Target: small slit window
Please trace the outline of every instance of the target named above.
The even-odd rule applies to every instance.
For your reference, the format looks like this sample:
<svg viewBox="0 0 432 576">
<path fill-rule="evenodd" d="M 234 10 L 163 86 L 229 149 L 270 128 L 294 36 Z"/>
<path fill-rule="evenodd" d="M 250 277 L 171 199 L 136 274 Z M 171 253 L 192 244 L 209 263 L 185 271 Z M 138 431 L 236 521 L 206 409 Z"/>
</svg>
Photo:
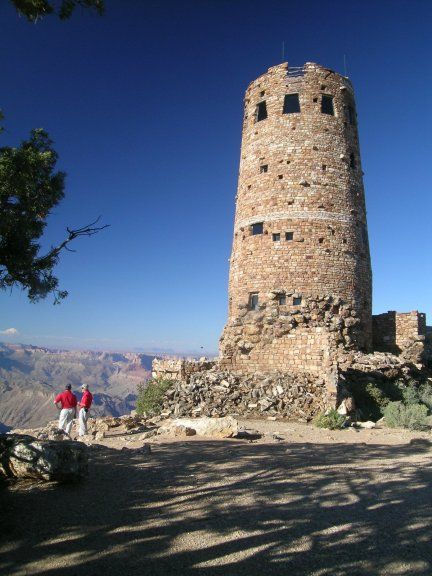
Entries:
<svg viewBox="0 0 432 576">
<path fill-rule="evenodd" d="M 347 108 L 347 119 L 349 123 L 349 124 L 354 125 L 356 124 L 356 120 L 354 107 L 350 105 Z"/>
<path fill-rule="evenodd" d="M 294 93 L 296 94 L 287 94 L 284 99 L 283 114 L 298 113 L 300 112 L 300 108 L 299 97 L 298 93 Z"/>
<path fill-rule="evenodd" d="M 288 241 L 292 241 L 293 239 L 293 233 L 292 231 L 289 231 L 285 232 L 285 240 Z"/>
<path fill-rule="evenodd" d="M 279 242 L 280 240 L 280 233 L 273 233 L 272 236 L 272 240 L 275 242 Z"/>
<path fill-rule="evenodd" d="M 356 167 L 356 161 L 354 153 L 351 153 L 350 155 L 350 159 L 349 164 L 351 169 L 355 169 Z"/>
<path fill-rule="evenodd" d="M 268 165 L 261 165 L 260 168 L 260 173 L 267 173 L 268 171 Z"/>
<path fill-rule="evenodd" d="M 267 119 L 267 112 L 266 103 L 267 102 L 263 101 L 257 104 L 256 113 L 256 121 L 258 122 Z"/>
<path fill-rule="evenodd" d="M 279 305 L 285 305 L 286 303 L 286 294 L 284 293 L 282 293 L 278 295 L 278 301 Z"/>
<path fill-rule="evenodd" d="M 256 235 L 263 234 L 263 222 L 258 222 L 260 223 L 256 223 L 252 224 L 252 235 Z"/>
<path fill-rule="evenodd" d="M 259 304 L 259 297 L 258 293 L 250 293 L 249 296 L 248 308 L 251 310 L 258 310 Z"/>
<path fill-rule="evenodd" d="M 301 305 L 302 301 L 302 298 L 300 297 L 293 297 L 293 305 L 296 306 Z"/>
<path fill-rule="evenodd" d="M 321 105 L 321 112 L 325 114 L 332 115 L 334 115 L 333 98 L 332 96 L 323 94 L 322 96 Z"/>
</svg>

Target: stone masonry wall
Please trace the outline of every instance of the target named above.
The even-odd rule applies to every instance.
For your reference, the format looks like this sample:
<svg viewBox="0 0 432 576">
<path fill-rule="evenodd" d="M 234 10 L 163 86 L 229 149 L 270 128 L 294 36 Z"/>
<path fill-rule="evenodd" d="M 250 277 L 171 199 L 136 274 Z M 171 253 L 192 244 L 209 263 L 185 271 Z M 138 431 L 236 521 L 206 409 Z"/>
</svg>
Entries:
<svg viewBox="0 0 432 576">
<path fill-rule="evenodd" d="M 273 68 L 250 84 L 246 92 L 241 155 L 233 245 L 230 265 L 228 321 L 221 339 L 221 362 L 224 367 L 249 372 L 256 370 L 285 370 L 316 371 L 342 342 L 349 347 L 370 350 L 372 342 L 371 315 L 371 274 L 364 195 L 353 90 L 347 79 L 323 67 L 308 62 L 300 71 L 291 71 L 286 63 Z M 301 112 L 283 113 L 286 94 L 298 94 Z M 323 114 L 321 107 L 324 96 L 331 96 L 334 114 Z M 265 103 L 267 117 L 258 121 L 257 108 Z M 339 303 L 332 305 L 321 314 L 323 301 Z M 251 310 L 251 294 L 259 300 Z M 354 326 L 345 325 L 345 318 L 351 318 Z M 256 232 L 256 224 L 262 224 L 262 231 Z"/>
<path fill-rule="evenodd" d="M 423 353 L 426 336 L 426 315 L 417 311 L 405 313 L 398 313 L 394 311 L 389 311 L 382 314 L 373 316 L 373 333 L 374 349 L 381 351 L 385 351 L 392 352 L 396 354 L 402 354 L 407 358 L 411 355 L 413 362 L 419 362 Z"/>
<path fill-rule="evenodd" d="M 199 360 L 180 358 L 155 358 L 152 363 L 152 378 L 157 379 L 164 379 L 176 381 L 184 381 L 188 379 L 191 374 L 212 368 L 215 364 L 215 362 L 203 358 Z"/>
<path fill-rule="evenodd" d="M 303 300 L 301 306 L 280 305 L 277 290 L 269 294 L 267 303 L 262 304 L 258 312 L 249 310 L 246 305 L 240 312 L 235 324 L 226 329 L 221 339 L 221 347 L 224 351 L 219 363 L 222 368 L 249 373 L 260 371 L 282 371 L 292 373 L 304 373 L 324 376 L 331 371 L 341 358 L 351 348 L 357 337 L 357 331 L 361 329 L 361 322 L 355 309 L 344 303 L 338 298 L 322 296 Z"/>
</svg>

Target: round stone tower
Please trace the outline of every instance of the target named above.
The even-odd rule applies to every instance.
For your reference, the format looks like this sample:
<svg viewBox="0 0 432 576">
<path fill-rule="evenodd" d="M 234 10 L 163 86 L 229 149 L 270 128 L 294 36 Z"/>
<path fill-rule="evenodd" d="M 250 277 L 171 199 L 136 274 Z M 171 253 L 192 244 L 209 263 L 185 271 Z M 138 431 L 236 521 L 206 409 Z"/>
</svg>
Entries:
<svg viewBox="0 0 432 576">
<path fill-rule="evenodd" d="M 371 273 L 363 182 L 353 87 L 346 77 L 314 63 L 306 63 L 302 68 L 291 68 L 285 63 L 274 67 L 251 83 L 246 91 L 239 177 L 229 282 L 229 317 L 221 339 L 221 363 L 227 367 L 244 371 L 267 370 L 293 370 L 318 372 L 329 356 L 355 349 L 369 350 L 371 346 Z"/>
</svg>

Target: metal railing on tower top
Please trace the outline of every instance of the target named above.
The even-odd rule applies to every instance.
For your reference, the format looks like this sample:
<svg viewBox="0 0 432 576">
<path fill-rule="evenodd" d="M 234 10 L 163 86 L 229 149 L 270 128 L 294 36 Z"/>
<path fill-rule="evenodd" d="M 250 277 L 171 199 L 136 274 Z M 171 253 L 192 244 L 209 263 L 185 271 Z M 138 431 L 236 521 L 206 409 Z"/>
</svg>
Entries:
<svg viewBox="0 0 432 576">
<path fill-rule="evenodd" d="M 302 77 L 305 73 L 305 67 L 303 66 L 299 67 L 289 67 L 287 72 L 287 76 L 290 77 Z"/>
</svg>

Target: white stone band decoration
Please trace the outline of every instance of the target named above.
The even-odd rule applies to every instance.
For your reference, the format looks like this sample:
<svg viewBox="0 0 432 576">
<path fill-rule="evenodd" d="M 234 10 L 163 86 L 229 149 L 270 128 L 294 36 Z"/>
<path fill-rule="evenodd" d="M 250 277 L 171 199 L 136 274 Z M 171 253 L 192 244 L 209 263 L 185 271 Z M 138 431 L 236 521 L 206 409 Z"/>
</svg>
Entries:
<svg viewBox="0 0 432 576">
<path fill-rule="evenodd" d="M 241 220 L 235 226 L 236 229 L 250 225 L 259 222 L 266 222 L 283 220 L 288 219 L 322 220 L 335 221 L 345 223 L 350 223 L 355 222 L 356 218 L 345 214 L 320 211 L 288 211 L 286 212 L 281 212 L 270 214 L 255 215 L 249 218 Z"/>
</svg>

